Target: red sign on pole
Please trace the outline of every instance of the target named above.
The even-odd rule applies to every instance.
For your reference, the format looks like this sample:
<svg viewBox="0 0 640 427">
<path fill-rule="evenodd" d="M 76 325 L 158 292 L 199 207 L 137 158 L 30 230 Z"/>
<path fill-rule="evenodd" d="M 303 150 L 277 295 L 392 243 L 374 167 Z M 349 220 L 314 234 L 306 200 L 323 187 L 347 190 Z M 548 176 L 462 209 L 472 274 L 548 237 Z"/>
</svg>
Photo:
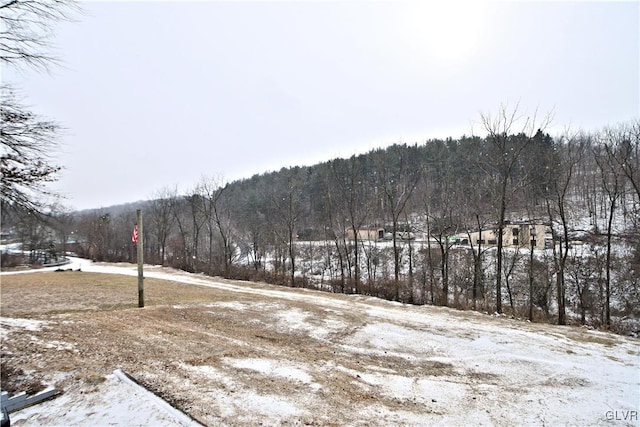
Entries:
<svg viewBox="0 0 640 427">
<path fill-rule="evenodd" d="M 138 240 L 138 228 L 137 224 L 136 224 L 133 229 L 132 238 L 132 242 L 137 244 Z"/>
</svg>

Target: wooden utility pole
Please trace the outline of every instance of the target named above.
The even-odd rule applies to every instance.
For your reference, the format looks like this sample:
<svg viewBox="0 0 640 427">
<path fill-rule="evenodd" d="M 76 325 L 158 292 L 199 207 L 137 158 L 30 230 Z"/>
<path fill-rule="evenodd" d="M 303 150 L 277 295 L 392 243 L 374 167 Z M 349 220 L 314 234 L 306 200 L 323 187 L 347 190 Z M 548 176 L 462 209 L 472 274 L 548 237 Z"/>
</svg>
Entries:
<svg viewBox="0 0 640 427">
<path fill-rule="evenodd" d="M 144 303 L 143 266 L 143 225 L 142 210 L 137 208 L 137 240 L 136 244 L 137 250 L 138 274 L 138 307 L 144 307 Z"/>
</svg>

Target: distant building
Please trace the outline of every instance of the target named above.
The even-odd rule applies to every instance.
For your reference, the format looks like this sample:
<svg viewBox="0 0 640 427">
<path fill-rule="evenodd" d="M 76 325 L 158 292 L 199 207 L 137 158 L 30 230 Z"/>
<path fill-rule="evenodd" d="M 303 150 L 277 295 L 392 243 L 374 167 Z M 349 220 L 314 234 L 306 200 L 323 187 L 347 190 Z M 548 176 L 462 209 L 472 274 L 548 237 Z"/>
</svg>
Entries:
<svg viewBox="0 0 640 427">
<path fill-rule="evenodd" d="M 357 230 L 357 239 L 363 241 L 367 240 L 370 241 L 374 241 L 383 240 L 385 236 L 385 232 L 384 228 L 378 227 L 373 227 L 371 228 L 361 228 Z M 355 235 L 353 229 L 346 229 L 345 232 L 347 240 L 355 240 Z"/>
<path fill-rule="evenodd" d="M 552 245 L 552 239 L 548 226 L 541 223 L 523 222 L 505 224 L 503 232 L 503 247 L 515 247 L 530 248 L 532 241 L 535 249 L 544 249 Z M 459 244 L 469 244 L 487 246 L 497 246 L 498 236 L 497 226 L 496 228 L 457 235 Z"/>
<path fill-rule="evenodd" d="M 388 241 L 393 240 L 393 235 L 391 232 L 387 232 L 384 227 L 365 227 L 357 230 L 357 236 L 359 241 L 379 241 L 386 240 Z M 409 231 L 396 231 L 396 240 L 414 240 L 416 237 L 414 233 Z M 354 233 L 352 229 L 346 229 L 345 233 L 347 240 L 354 240 Z"/>
</svg>

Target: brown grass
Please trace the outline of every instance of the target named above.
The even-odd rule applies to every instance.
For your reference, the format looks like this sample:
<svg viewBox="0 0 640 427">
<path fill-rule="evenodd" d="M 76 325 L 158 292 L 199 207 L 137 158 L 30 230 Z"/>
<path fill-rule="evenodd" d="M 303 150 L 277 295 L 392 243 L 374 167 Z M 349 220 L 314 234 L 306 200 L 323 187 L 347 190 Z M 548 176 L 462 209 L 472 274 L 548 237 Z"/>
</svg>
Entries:
<svg viewBox="0 0 640 427">
<path fill-rule="evenodd" d="M 65 271 L 66 272 L 22 274 L 3 276 L 0 287 L 1 296 L 0 309 L 1 316 L 16 317 L 33 317 L 44 315 L 71 313 L 87 311 L 114 311 L 138 307 L 138 299 L 137 278 L 120 275 Z M 158 279 L 144 278 L 144 302 L 146 307 L 180 304 L 201 303 L 209 301 L 223 301 L 232 298 L 236 301 L 243 296 L 221 291 L 204 286 L 190 285 Z"/>
<path fill-rule="evenodd" d="M 313 366 L 313 378 L 322 386 L 322 408 L 317 409 L 318 417 L 305 422 L 326 424 L 338 416 L 332 408 L 343 408 L 344 412 L 338 419 L 351 419 L 350 406 L 374 399 L 396 409 L 404 404 L 378 394 L 377 389 L 351 374 L 365 366 L 375 366 L 404 375 L 451 375 L 455 370 L 448 364 L 409 360 L 392 355 L 349 354 L 338 344 L 343 336 L 368 321 L 362 311 L 345 309 L 327 312 L 322 306 L 302 301 L 283 300 L 277 296 L 256 295 L 156 279 L 145 279 L 145 309 L 137 308 L 137 277 L 69 271 L 52 273 L 37 273 L 2 276 L 0 312 L 3 317 L 30 318 L 46 321 L 42 330 L 25 333 L 13 331 L 3 345 L 2 368 L 15 373 L 5 380 L 17 391 L 30 379 L 38 379 L 37 385 L 50 382 L 61 373 L 67 373 L 55 384 L 56 388 L 89 387 L 93 390 L 108 374 L 119 368 L 131 374 L 140 382 L 175 405 L 202 420 L 204 416 L 197 408 L 207 408 L 207 403 L 194 404 L 207 396 L 197 393 L 197 388 L 228 393 L 230 399 L 236 391 L 215 378 L 194 378 L 188 367 L 209 366 L 231 375 L 238 389 L 289 396 L 307 393 L 307 386 L 291 379 L 258 375 L 251 370 L 230 368 L 227 360 L 239 358 L 281 360 L 292 366 Z M 318 339 L 300 329 L 284 327 L 278 320 L 278 314 L 290 310 L 300 310 L 309 316 L 308 324 L 321 326 L 328 316 L 349 326 L 326 339 Z M 241 309 L 212 303 L 231 302 L 244 305 Z M 340 372 L 333 369 L 336 357 L 345 369 Z M 328 298 L 347 299 L 342 295 L 327 295 Z M 268 286 L 247 284 L 251 288 Z"/>
</svg>

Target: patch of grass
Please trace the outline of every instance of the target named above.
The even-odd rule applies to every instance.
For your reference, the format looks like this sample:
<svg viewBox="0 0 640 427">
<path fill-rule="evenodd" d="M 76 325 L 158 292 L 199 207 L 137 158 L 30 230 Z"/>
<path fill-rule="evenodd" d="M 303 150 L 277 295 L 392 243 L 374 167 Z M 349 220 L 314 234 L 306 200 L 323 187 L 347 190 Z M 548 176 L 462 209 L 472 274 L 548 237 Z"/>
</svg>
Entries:
<svg viewBox="0 0 640 427">
<path fill-rule="evenodd" d="M 578 342 L 587 343 L 594 343 L 603 345 L 609 347 L 616 345 L 618 341 L 610 337 L 604 336 L 598 334 L 592 333 L 570 333 L 566 335 L 568 338 Z"/>
<path fill-rule="evenodd" d="M 464 376 L 468 378 L 472 381 L 477 383 L 486 384 L 498 384 L 499 380 L 499 376 L 495 374 L 487 372 L 482 372 L 470 370 L 464 373 Z"/>
<path fill-rule="evenodd" d="M 100 384 L 106 381 L 106 377 L 100 375 L 95 373 L 91 373 L 84 378 L 84 382 L 89 385 L 93 385 L 92 386 Z"/>
<path fill-rule="evenodd" d="M 17 368 L 11 365 L 4 354 L 0 363 L 0 376 L 3 391 L 7 391 L 9 395 L 13 395 L 24 392 L 28 395 L 33 395 L 45 389 L 47 387 L 38 378 L 26 374 L 21 368 Z"/>
<path fill-rule="evenodd" d="M 76 313 L 90 311 L 117 311 L 136 308 L 138 303 L 137 278 L 129 276 L 69 271 L 71 272 L 41 273 L 2 276 L 2 298 L 0 302 L 0 310 L 3 316 L 32 318 L 41 315 Z M 183 284 L 166 280 L 146 278 L 144 282 L 145 288 L 145 307 L 180 304 L 199 303 L 210 301 L 222 301 L 229 298 L 229 293 L 204 286 Z"/>
</svg>

